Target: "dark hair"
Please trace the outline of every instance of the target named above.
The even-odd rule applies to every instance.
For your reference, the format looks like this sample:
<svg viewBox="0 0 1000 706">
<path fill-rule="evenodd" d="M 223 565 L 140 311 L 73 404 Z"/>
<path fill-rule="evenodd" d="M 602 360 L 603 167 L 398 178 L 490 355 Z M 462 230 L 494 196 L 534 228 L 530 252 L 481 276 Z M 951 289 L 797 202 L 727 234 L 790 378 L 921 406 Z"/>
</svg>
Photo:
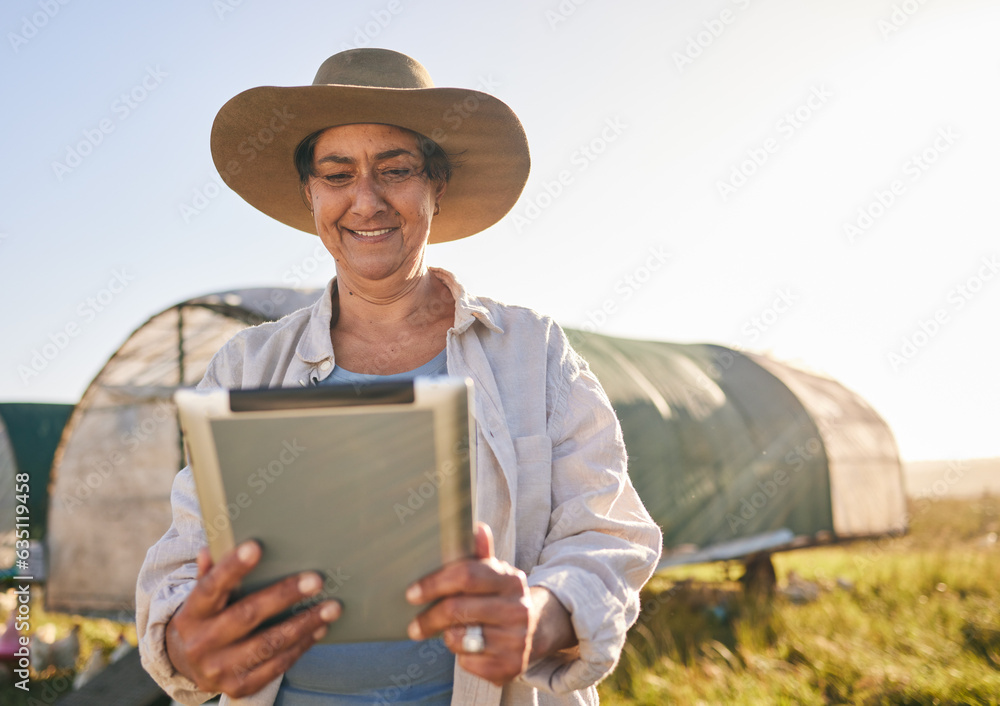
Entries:
<svg viewBox="0 0 1000 706">
<path fill-rule="evenodd" d="M 424 165 L 423 174 L 431 180 L 446 183 L 450 180 L 453 170 L 457 165 L 456 160 L 442 149 L 436 142 L 419 133 L 405 128 L 401 128 L 411 133 L 417 138 L 418 146 L 424 158 Z M 296 148 L 294 155 L 294 162 L 300 178 L 300 183 L 303 188 L 307 185 L 310 176 L 315 176 L 313 165 L 315 147 L 321 135 L 328 127 L 311 134 L 302 140 Z"/>
</svg>

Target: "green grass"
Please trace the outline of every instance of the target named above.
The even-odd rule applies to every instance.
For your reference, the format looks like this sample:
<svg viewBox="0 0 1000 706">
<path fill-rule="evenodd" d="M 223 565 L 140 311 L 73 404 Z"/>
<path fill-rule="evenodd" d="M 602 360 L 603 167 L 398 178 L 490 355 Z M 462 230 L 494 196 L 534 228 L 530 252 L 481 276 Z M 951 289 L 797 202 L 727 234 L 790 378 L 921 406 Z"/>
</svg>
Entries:
<svg viewBox="0 0 1000 706">
<path fill-rule="evenodd" d="M 818 599 L 800 606 L 779 595 L 770 600 L 748 601 L 736 579 L 741 572 L 738 566 L 714 565 L 681 568 L 655 576 L 643 593 L 643 613 L 630 635 L 617 670 L 599 686 L 603 705 L 804 704 L 1000 704 L 1000 543 L 985 544 L 983 538 L 1000 530 L 1000 501 L 986 498 L 973 501 L 943 500 L 911 503 L 911 531 L 906 537 L 789 552 L 773 557 L 780 587 L 786 584 L 791 572 L 820 586 Z M 121 629 L 135 645 L 134 626 L 45 612 L 37 599 L 32 609 L 32 629 L 53 622 L 58 638 L 67 635 L 75 623 L 81 625 L 81 654 L 76 667 L 82 667 L 93 649 L 112 650 Z M 68 688 L 74 670 L 32 675 L 32 700 L 0 678 L 0 704 L 14 706 L 51 702 Z"/>
<path fill-rule="evenodd" d="M 1000 545 L 983 539 L 1000 530 L 1000 501 L 985 498 L 973 501 L 943 500 L 911 504 L 911 532 L 905 537 L 783 553 L 774 557 L 779 586 L 785 585 L 791 572 L 820 586 L 818 599 L 798 606 L 780 594 L 771 599 L 749 600 L 721 566 L 681 569 L 656 576 L 643 593 L 643 614 L 631 632 L 618 669 L 599 686 L 603 704 L 970 704 L 1000 704 Z"/>
<path fill-rule="evenodd" d="M 48 612 L 43 608 L 43 588 L 33 584 L 31 590 L 30 635 L 46 624 L 55 626 L 55 640 L 67 637 L 75 625 L 80 625 L 80 653 L 74 668 L 58 670 L 52 665 L 40 673 L 30 671 L 30 692 L 13 687 L 14 677 L 0 665 L 0 703 L 4 706 L 37 706 L 41 704 L 51 704 L 72 690 L 72 683 L 76 670 L 84 668 L 94 650 L 102 650 L 107 657 L 117 645 L 119 635 L 124 633 L 125 639 L 132 645 L 138 643 L 134 624 L 117 622 L 104 619 L 90 619 L 68 614 Z M 7 622 L 8 611 L 6 605 L 0 607 L 0 627 Z M 10 602 L 7 595 L 4 602 Z"/>
</svg>

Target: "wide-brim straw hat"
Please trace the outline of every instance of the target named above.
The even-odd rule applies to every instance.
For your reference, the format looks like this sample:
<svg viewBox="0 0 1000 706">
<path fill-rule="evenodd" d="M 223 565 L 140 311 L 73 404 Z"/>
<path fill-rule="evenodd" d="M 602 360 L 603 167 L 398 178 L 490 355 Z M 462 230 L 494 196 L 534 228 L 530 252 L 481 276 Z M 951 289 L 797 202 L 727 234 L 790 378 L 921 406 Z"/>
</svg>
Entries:
<svg viewBox="0 0 1000 706">
<path fill-rule="evenodd" d="M 436 88 L 423 65 L 400 52 L 364 47 L 334 54 L 321 65 L 312 85 L 295 87 L 257 87 L 241 93 L 223 105 L 214 122 L 211 137 L 213 160 L 226 184 L 258 210 L 293 228 L 316 234 L 314 219 L 301 195 L 299 175 L 293 160 L 296 148 L 304 138 L 324 128 L 346 124 L 375 123 L 401 126 L 430 138 L 459 161 L 440 204 L 440 213 L 433 218 L 429 243 L 453 241 L 479 232 L 501 220 L 512 208 L 523 190 L 531 162 L 524 130 L 516 115 L 506 104 L 489 94 L 465 88 Z"/>
</svg>

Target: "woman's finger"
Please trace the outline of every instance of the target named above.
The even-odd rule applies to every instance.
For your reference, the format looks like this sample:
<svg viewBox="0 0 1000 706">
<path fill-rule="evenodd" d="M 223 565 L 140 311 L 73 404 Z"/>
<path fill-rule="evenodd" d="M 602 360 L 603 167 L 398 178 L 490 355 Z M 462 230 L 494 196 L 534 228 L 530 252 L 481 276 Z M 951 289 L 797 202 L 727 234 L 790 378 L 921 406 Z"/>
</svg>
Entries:
<svg viewBox="0 0 1000 706">
<path fill-rule="evenodd" d="M 322 593 L 323 579 L 313 571 L 299 575 L 288 577 L 272 585 L 244 596 L 227 607 L 214 621 L 213 629 L 216 641 L 220 644 L 233 643 L 250 634 L 263 623 L 288 611 L 306 599 L 313 598 Z M 309 613 L 316 619 L 316 628 L 325 621 L 337 618 L 341 606 L 335 601 L 328 601 L 315 607 L 299 610 L 299 614 Z"/>
<path fill-rule="evenodd" d="M 491 529 L 487 524 L 480 522 L 476 525 L 475 540 L 477 557 L 481 559 L 490 559 L 494 558 L 494 543 Z"/>
<path fill-rule="evenodd" d="M 301 655 L 315 643 L 315 639 L 308 639 L 290 646 L 289 648 L 273 654 L 271 658 L 260 663 L 250 670 L 246 670 L 238 665 L 228 674 L 225 682 L 218 688 L 214 690 L 225 693 L 231 697 L 239 698 L 255 694 L 263 688 L 270 682 L 288 670 Z"/>
<path fill-rule="evenodd" d="M 479 560 L 464 560 L 451 563 L 411 585 L 406 592 L 406 597 L 409 602 L 416 605 L 431 602 L 444 597 L 460 594 L 496 594 L 511 595 L 525 593 L 527 589 L 526 576 L 521 570 L 492 558 Z"/>
<path fill-rule="evenodd" d="M 531 604 L 528 595 L 504 597 L 462 596 L 452 596 L 442 600 L 421 613 L 411 622 L 408 633 L 411 639 L 424 639 L 451 628 L 460 628 L 473 624 L 492 626 L 520 635 L 522 639 L 527 634 L 530 618 Z"/>
<path fill-rule="evenodd" d="M 248 541 L 213 565 L 205 551 L 198 555 L 199 578 L 189 597 L 167 624 L 167 647 L 170 658 L 177 669 L 203 687 L 219 688 L 221 679 L 231 680 L 235 665 L 225 661 L 238 655 L 246 662 L 246 654 L 235 651 L 251 649 L 248 644 L 261 648 L 261 638 L 249 637 L 262 623 L 287 611 L 305 599 L 318 596 L 323 587 L 322 578 L 314 572 L 289 577 L 273 585 L 247 595 L 227 606 L 232 590 L 260 558 L 260 548 L 256 543 Z M 270 637 L 275 640 L 282 635 L 293 644 L 317 632 L 339 616 L 341 606 L 335 601 L 328 601 L 308 610 L 304 610 L 270 629 Z"/>
<path fill-rule="evenodd" d="M 284 672 L 308 649 L 327 633 L 326 621 L 318 617 L 319 609 L 310 609 L 256 634 L 242 641 L 211 652 L 200 661 L 201 673 L 196 681 L 202 690 L 222 692 L 235 698 L 257 692 L 270 681 Z"/>
<path fill-rule="evenodd" d="M 262 665 L 276 659 L 287 668 L 303 650 L 327 633 L 327 624 L 340 616 L 341 608 L 337 601 L 328 601 L 298 612 L 281 622 L 255 634 L 251 634 L 263 615 L 288 602 L 288 595 L 280 599 L 281 592 L 287 592 L 287 587 L 275 585 L 261 591 L 276 594 L 262 601 L 256 593 L 230 607 L 224 614 L 207 619 L 193 619 L 185 615 L 183 607 L 168 625 L 168 629 L 177 633 L 171 658 L 178 670 L 193 680 L 202 690 L 213 691 L 243 688 L 246 676 L 255 671 Z M 249 617 L 243 611 L 254 604 L 249 598 L 257 598 L 257 614 Z M 249 682 L 258 685 L 258 676 Z M 296 588 L 293 604 L 299 598 Z M 268 604 L 268 600 L 281 602 Z"/>
<path fill-rule="evenodd" d="M 193 617 L 208 617 L 221 612 L 225 607 L 232 591 L 238 587 L 243 577 L 256 565 L 260 558 L 260 546 L 255 542 L 249 540 L 223 556 L 219 562 L 206 569 L 205 573 L 200 576 L 185 603 L 186 611 Z M 199 553 L 199 574 L 204 565 Z"/>
<path fill-rule="evenodd" d="M 201 579 L 212 567 L 212 562 L 210 552 L 208 547 L 203 547 L 199 552 L 197 556 L 197 579 Z"/>
<path fill-rule="evenodd" d="M 488 624 L 478 624 L 482 632 L 484 649 L 480 652 L 468 652 L 465 648 L 464 639 L 470 626 L 452 626 L 445 629 L 441 634 L 442 639 L 446 647 L 456 655 L 469 654 L 484 654 L 499 655 L 513 652 L 520 659 L 527 647 L 527 631 L 522 625 L 518 630 L 512 626 L 500 626 Z"/>
<path fill-rule="evenodd" d="M 496 561 L 494 555 L 492 533 L 488 525 L 479 521 L 476 528 L 475 537 L 476 555 L 482 564 L 491 568 L 470 568 L 478 562 L 474 560 L 463 560 L 451 563 L 415 582 L 406 590 L 406 598 L 412 604 L 417 605 L 435 600 L 442 596 L 457 592 L 491 593 L 501 588 L 501 584 L 481 583 L 484 579 L 488 581 L 491 573 L 507 573 L 497 570 L 502 564 Z"/>
<path fill-rule="evenodd" d="M 237 685 L 249 689 L 246 693 L 252 693 L 274 678 L 287 670 L 302 653 L 325 635 L 328 630 L 327 623 L 340 615 L 339 603 L 331 602 L 328 612 L 317 606 L 304 611 L 278 624 L 261 631 L 239 644 L 234 653 L 230 675 L 237 680 Z"/>
<path fill-rule="evenodd" d="M 515 655 L 471 654 L 458 654 L 456 662 L 465 670 L 498 686 L 504 686 L 523 672 L 527 665 Z"/>
</svg>

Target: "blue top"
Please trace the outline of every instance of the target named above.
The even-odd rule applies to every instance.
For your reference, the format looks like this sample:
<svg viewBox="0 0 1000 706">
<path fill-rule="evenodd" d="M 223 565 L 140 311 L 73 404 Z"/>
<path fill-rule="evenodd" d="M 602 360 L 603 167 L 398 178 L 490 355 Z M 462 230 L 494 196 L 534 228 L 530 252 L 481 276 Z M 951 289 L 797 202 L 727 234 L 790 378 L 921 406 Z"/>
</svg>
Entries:
<svg viewBox="0 0 1000 706">
<path fill-rule="evenodd" d="M 322 706 L 370 704 L 418 704 L 430 706 L 448 706 L 451 702 L 455 657 L 440 638 L 421 642 L 405 641 L 314 645 L 286 672 L 274 706 Z M 385 376 L 355 373 L 336 366 L 328 377 L 318 384 L 357 383 L 410 380 L 417 376 L 447 375 L 447 353 L 443 351 L 433 359 L 412 371 Z"/>
<path fill-rule="evenodd" d="M 367 374 L 357 373 L 343 369 L 339 366 L 335 366 L 328 377 L 318 383 L 320 385 L 329 384 L 387 382 L 395 382 L 411 380 L 418 376 L 435 376 L 447 374 L 447 363 L 446 350 L 443 350 L 431 360 L 415 369 L 405 372 L 388 375 Z"/>
</svg>

